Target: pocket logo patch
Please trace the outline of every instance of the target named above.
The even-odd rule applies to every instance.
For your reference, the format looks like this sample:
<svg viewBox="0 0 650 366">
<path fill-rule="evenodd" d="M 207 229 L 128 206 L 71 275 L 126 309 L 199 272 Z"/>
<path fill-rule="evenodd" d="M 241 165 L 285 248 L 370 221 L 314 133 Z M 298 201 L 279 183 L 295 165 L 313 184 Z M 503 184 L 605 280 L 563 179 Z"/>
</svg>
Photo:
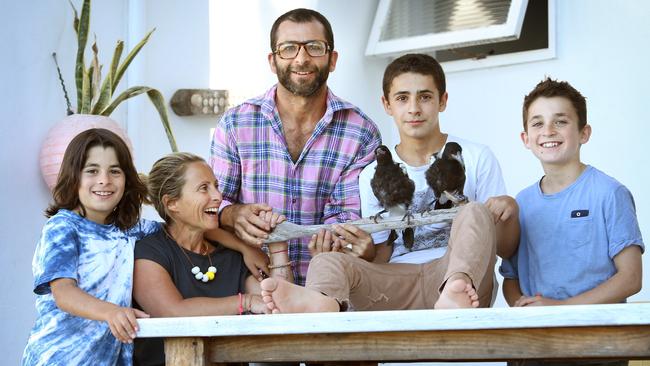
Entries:
<svg viewBox="0 0 650 366">
<path fill-rule="evenodd" d="M 587 217 L 589 214 L 589 210 L 573 210 L 571 213 L 571 218 L 578 218 Z"/>
</svg>

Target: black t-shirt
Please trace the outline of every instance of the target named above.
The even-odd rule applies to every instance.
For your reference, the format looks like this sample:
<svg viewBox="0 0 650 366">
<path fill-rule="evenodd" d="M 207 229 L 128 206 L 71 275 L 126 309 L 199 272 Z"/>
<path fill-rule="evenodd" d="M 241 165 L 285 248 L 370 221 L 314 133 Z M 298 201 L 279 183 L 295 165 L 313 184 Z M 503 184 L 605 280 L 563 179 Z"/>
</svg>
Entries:
<svg viewBox="0 0 650 366">
<path fill-rule="evenodd" d="M 215 249 L 210 255 L 210 257 L 185 250 L 167 235 L 163 229 L 137 242 L 135 246 L 135 260 L 144 259 L 154 261 L 163 267 L 169 274 L 183 298 L 202 297 L 226 297 L 245 292 L 245 280 L 250 274 L 244 263 L 241 253 L 227 248 L 216 242 L 211 243 Z M 164 365 L 164 350 L 162 338 L 136 338 L 135 345 L 134 364 L 138 366 Z M 217 270 L 214 280 L 205 283 L 195 278 L 191 271 L 193 266 L 188 259 L 187 255 L 194 265 L 198 266 L 204 274 L 210 266 L 210 260 Z"/>
</svg>

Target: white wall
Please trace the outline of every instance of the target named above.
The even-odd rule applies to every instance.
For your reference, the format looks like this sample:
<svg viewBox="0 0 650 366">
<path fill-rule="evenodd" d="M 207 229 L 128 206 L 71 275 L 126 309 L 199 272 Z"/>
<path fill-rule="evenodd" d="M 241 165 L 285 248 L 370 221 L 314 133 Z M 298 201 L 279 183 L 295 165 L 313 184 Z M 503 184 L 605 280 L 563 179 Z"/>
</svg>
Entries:
<svg viewBox="0 0 650 366">
<path fill-rule="evenodd" d="M 645 122 L 644 103 L 650 78 L 646 66 L 650 53 L 645 46 L 650 35 L 646 22 L 650 5 L 641 0 L 629 0 L 613 5 L 607 0 L 558 1 L 558 57 L 554 60 L 482 70 L 448 74 L 449 106 L 441 118 L 443 130 L 490 145 L 501 163 L 510 194 L 514 194 L 542 175 L 539 164 L 519 141 L 522 97 L 546 74 L 572 82 L 588 99 L 589 118 L 594 130 L 593 138 L 583 149 L 583 159 L 620 180 L 635 196 L 641 229 L 646 239 L 650 237 L 650 194 L 641 186 L 650 179 L 643 147 L 650 128 Z M 168 100 L 176 89 L 202 87 L 227 88 L 245 96 L 260 94 L 276 81 L 266 62 L 269 29 L 274 19 L 285 11 L 298 6 L 312 7 L 322 12 L 332 23 L 340 56 L 336 71 L 330 77 L 329 84 L 336 94 L 358 105 L 377 122 L 387 143 L 395 143 L 397 139 L 390 119 L 384 113 L 379 102 L 383 70 L 389 61 L 379 58 L 366 58 L 363 53 L 377 1 L 315 0 L 270 1 L 248 0 L 239 2 L 151 0 L 143 2 L 140 13 L 129 13 L 128 0 L 94 0 L 90 27 L 99 37 L 101 62 L 108 64 L 116 39 L 128 39 L 128 21 L 138 29 L 158 28 L 137 60 L 142 73 L 131 78 L 160 90 Z M 3 208 L 0 212 L 0 274 L 0 351 L 4 364 L 17 364 L 34 319 L 31 259 L 44 220 L 42 213 L 50 197 L 38 170 L 38 150 L 47 130 L 65 115 L 65 105 L 50 55 L 52 51 L 58 52 L 69 91 L 73 90 L 74 36 L 70 25 L 72 18 L 67 1 L 2 0 L 0 31 L 2 82 L 0 88 L 0 104 L 3 116 L 0 122 L 0 202 Z M 154 160 L 170 150 L 155 111 L 145 96 L 140 96 L 134 104 L 120 107 L 112 117 L 126 124 L 135 148 L 136 162 L 140 171 L 147 172 Z M 170 117 L 180 149 L 208 156 L 209 132 L 216 122 L 213 118 L 177 117 L 170 111 Z M 649 300 L 650 294 L 647 286 L 631 300 Z M 209 29 L 209 7 L 217 11 L 212 34 Z M 214 70 L 209 58 L 212 47 Z M 646 269 L 646 284 L 650 278 Z M 646 268 L 650 262 L 645 255 Z"/>
<path fill-rule="evenodd" d="M 18 364 L 34 319 L 35 312 L 32 285 L 31 258 L 44 221 L 43 211 L 49 202 L 50 196 L 38 169 L 38 157 L 40 144 L 49 128 L 65 116 L 65 103 L 50 53 L 56 51 L 64 71 L 68 90 L 74 90 L 72 73 L 76 49 L 72 27 L 72 11 L 66 1 L 29 1 L 2 1 L 2 11 L 0 15 L 0 44 L 2 48 L 0 62 L 2 73 L 0 92 L 0 108 L 3 112 L 0 123 L 0 201 L 1 205 L 0 216 L 0 297 L 0 358 L 3 364 Z M 98 42 L 104 55 L 108 54 L 118 36 L 122 36 L 123 2 L 97 1 L 94 11 L 103 11 L 107 16 L 93 19 L 95 29 L 103 29 L 98 34 Z M 117 111 L 114 116 L 119 119 L 122 112 Z"/>
</svg>

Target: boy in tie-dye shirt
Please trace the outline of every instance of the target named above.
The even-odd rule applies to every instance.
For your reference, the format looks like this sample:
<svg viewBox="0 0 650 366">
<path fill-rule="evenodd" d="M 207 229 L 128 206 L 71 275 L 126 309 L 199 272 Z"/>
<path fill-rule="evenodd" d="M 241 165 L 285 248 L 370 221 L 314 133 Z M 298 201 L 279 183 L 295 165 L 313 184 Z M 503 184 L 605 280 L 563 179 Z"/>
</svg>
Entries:
<svg viewBox="0 0 650 366">
<path fill-rule="evenodd" d="M 34 291 L 37 295 L 36 304 L 38 319 L 29 340 L 22 363 L 32 365 L 42 364 L 89 365 L 131 365 L 132 344 L 122 343 L 112 335 L 107 323 L 72 315 L 58 308 L 49 285 L 50 281 L 60 278 L 76 279 L 78 288 L 98 299 L 124 307 L 131 307 L 132 274 L 134 245 L 136 241 L 158 229 L 159 223 L 142 220 L 128 231 L 122 231 L 114 225 L 104 225 L 96 223 L 67 210 L 61 210 L 46 223 L 34 257 L 33 270 L 35 276 Z"/>
<path fill-rule="evenodd" d="M 136 318 L 149 316 L 145 313 L 131 307 L 134 248 L 135 241 L 158 230 L 160 224 L 140 219 L 140 208 L 146 194 L 146 187 L 139 178 L 127 146 L 116 134 L 104 129 L 90 129 L 76 136 L 66 149 L 57 183 L 53 191 L 53 202 L 46 211 L 47 221 L 34 255 L 33 270 L 35 279 L 34 291 L 38 296 L 36 301 L 37 319 L 23 355 L 22 365 L 132 365 L 132 343 L 138 329 Z"/>
</svg>

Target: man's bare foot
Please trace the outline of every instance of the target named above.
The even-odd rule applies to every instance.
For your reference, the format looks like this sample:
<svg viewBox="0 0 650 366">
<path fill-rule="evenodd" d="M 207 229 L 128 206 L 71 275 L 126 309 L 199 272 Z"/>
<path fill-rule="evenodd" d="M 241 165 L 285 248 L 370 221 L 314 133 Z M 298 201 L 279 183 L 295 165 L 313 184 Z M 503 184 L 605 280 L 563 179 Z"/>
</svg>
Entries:
<svg viewBox="0 0 650 366">
<path fill-rule="evenodd" d="M 441 292 L 438 300 L 433 307 L 437 309 L 472 308 L 475 308 L 479 306 L 478 295 L 470 283 L 463 279 L 455 279 L 453 280 L 450 278 L 445 285 Z"/>
<path fill-rule="evenodd" d="M 337 301 L 316 291 L 290 283 L 281 279 L 271 277 L 264 280 L 260 283 L 262 298 L 268 308 L 274 313 L 295 313 L 318 312 L 339 312 L 339 305 Z"/>
</svg>

